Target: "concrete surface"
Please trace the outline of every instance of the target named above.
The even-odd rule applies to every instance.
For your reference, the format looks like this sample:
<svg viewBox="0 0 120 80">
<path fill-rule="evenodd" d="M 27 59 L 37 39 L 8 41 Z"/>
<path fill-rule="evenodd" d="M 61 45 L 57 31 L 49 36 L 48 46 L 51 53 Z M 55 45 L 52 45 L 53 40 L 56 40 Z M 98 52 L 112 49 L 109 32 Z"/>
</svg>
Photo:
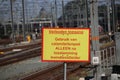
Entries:
<svg viewBox="0 0 120 80">
<path fill-rule="evenodd" d="M 43 70 L 45 69 L 56 65 L 60 63 L 55 63 L 51 62 L 47 63 L 49 62 L 42 62 L 40 61 L 40 57 L 34 57 L 36 58 L 32 58 L 28 60 L 27 60 L 12 64 L 5 66 L 0 67 L 0 80 L 18 80 L 25 76 L 29 74 L 31 74 L 38 71 Z"/>
</svg>

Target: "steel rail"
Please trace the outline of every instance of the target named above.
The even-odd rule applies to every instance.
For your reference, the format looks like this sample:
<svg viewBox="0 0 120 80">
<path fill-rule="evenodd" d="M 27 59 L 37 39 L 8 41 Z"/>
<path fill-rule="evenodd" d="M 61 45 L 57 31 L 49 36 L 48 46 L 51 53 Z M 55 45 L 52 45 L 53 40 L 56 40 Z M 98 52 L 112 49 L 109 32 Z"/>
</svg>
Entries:
<svg viewBox="0 0 120 80">
<path fill-rule="evenodd" d="M 38 56 L 40 56 L 41 49 L 40 51 L 40 48 L 42 47 L 38 47 L 36 48 L 32 48 L 34 49 L 27 50 L 20 52 L 19 52 L 16 54 L 4 57 L 5 58 L 0 58 L 0 66 L 2 66 L 14 63 L 25 60 L 26 59 Z"/>
</svg>

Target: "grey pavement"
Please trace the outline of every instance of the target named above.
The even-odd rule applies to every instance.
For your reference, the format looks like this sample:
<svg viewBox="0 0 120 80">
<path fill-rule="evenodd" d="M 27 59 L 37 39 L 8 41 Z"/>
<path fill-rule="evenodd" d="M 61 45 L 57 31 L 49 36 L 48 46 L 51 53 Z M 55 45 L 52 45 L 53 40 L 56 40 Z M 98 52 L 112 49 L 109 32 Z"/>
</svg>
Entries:
<svg viewBox="0 0 120 80">
<path fill-rule="evenodd" d="M 34 57 L 36 58 L 32 58 L 28 60 L 27 60 L 12 64 L 5 66 L 0 67 L 0 80 L 18 80 L 24 77 L 25 76 L 29 75 L 35 72 L 37 72 L 41 70 L 43 70 L 56 65 L 60 63 L 55 63 L 51 62 L 47 63 L 49 62 L 42 62 L 40 61 L 40 57 Z"/>
</svg>

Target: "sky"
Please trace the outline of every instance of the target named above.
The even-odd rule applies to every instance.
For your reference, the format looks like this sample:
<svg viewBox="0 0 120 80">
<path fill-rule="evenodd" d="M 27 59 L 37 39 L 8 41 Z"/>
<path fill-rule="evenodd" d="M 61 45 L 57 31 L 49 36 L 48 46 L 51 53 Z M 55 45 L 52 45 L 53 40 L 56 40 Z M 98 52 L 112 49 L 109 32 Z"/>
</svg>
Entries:
<svg viewBox="0 0 120 80">
<path fill-rule="evenodd" d="M 47 12 L 48 10 L 48 13 L 51 13 L 51 6 L 54 6 L 55 2 L 55 0 L 24 0 L 25 4 L 25 15 L 27 19 L 36 17 L 39 13 L 39 11 L 40 11 L 43 6 Z M 5 21 L 11 18 L 11 17 L 10 13 L 11 15 L 10 8 L 10 0 L 0 0 L 0 10 L 1 14 L 0 12 L 0 18 L 1 20 L 5 20 Z M 18 19 L 22 17 L 22 9 L 21 5 L 22 7 L 22 2 L 21 1 L 23 0 L 15 0 L 15 2 L 13 4 L 13 14 L 15 19 Z M 62 6 L 62 0 L 56 0 L 57 2 L 58 14 L 59 12 L 58 17 L 62 14 L 62 13 L 61 9 L 62 10 L 61 4 Z M 64 0 L 64 4 L 65 4 L 70 1 L 72 0 Z"/>
</svg>

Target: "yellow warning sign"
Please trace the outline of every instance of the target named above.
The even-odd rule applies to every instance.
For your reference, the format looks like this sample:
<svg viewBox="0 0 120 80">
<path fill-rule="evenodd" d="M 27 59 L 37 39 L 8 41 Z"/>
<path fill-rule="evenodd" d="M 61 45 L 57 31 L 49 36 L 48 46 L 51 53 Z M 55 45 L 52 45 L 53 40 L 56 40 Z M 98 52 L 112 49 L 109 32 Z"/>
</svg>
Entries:
<svg viewBox="0 0 120 80">
<path fill-rule="evenodd" d="M 90 35 L 90 29 L 88 28 L 79 28 L 81 29 L 77 28 L 77 29 L 72 28 L 74 29 L 68 28 L 43 28 L 42 39 L 42 61 L 50 61 L 55 62 L 53 61 L 62 62 L 60 61 L 65 62 L 89 62 L 90 60 L 90 38 L 89 33 Z"/>
</svg>

